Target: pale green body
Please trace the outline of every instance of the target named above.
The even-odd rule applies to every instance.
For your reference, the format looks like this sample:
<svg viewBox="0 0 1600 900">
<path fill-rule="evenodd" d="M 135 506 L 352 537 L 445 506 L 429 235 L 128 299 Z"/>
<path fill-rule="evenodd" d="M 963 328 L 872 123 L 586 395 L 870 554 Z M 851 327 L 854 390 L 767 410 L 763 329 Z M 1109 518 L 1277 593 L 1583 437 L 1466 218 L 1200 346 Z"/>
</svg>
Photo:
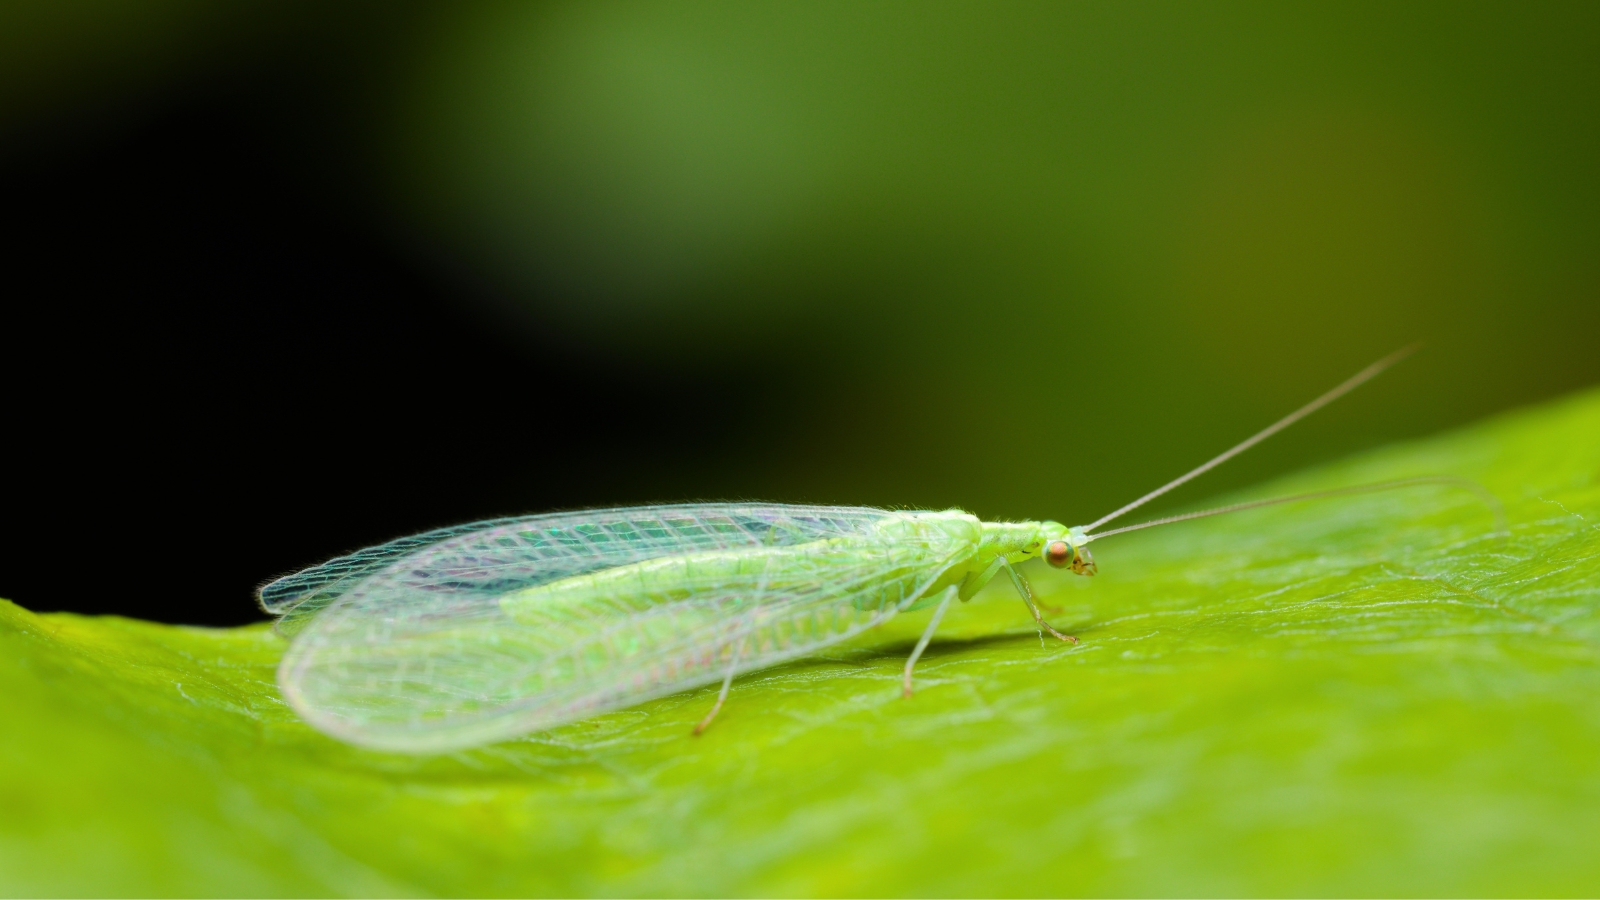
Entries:
<svg viewBox="0 0 1600 900">
<path fill-rule="evenodd" d="M 1045 547 L 1080 549 L 1085 536 L 1056 522 L 986 523 L 967 513 L 771 505 L 705 504 L 596 511 L 497 521 L 419 536 L 394 549 L 377 548 L 306 573 L 276 591 L 305 607 L 320 606 L 286 655 L 279 677 L 289 703 L 321 728 L 356 743 L 420 753 L 469 745 L 569 721 L 804 657 L 883 623 L 902 612 L 937 605 L 933 625 L 951 600 L 968 600 L 1003 569 L 1044 629 L 1068 641 L 1043 622 L 1016 564 L 1041 555 Z"/>
<path fill-rule="evenodd" d="M 823 557 L 857 555 L 870 560 L 877 547 L 854 538 L 834 538 L 791 546 L 738 548 L 659 557 L 564 579 L 506 595 L 500 603 L 509 613 L 537 609 L 542 617 L 560 609 L 582 612 L 596 597 L 634 597 L 640 605 L 679 601 L 690 597 L 700 585 L 767 574 L 770 589 L 798 579 L 809 567 L 802 564 Z M 899 611 L 917 610 L 938 602 L 946 588 L 959 584 L 958 596 L 963 602 L 974 596 L 1007 564 L 1017 564 L 1036 557 L 1047 543 L 1061 539 L 1080 547 L 1087 539 L 1057 522 L 988 523 L 958 509 L 940 512 L 921 512 L 883 522 L 879 533 L 891 540 L 926 539 L 932 532 L 948 536 L 966 549 L 908 604 L 890 581 L 878 590 L 860 593 L 850 600 L 858 610 L 878 610 L 897 606 Z"/>
</svg>

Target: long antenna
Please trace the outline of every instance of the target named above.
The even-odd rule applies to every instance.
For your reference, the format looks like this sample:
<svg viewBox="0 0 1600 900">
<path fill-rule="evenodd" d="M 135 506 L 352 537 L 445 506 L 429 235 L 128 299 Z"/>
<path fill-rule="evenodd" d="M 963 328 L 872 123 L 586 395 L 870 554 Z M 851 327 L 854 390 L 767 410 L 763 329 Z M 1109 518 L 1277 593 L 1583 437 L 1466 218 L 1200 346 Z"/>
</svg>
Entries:
<svg viewBox="0 0 1600 900">
<path fill-rule="evenodd" d="M 1242 442 L 1194 469 L 1086 526 L 1082 530 L 1086 533 L 1131 511 L 1212 469 L 1261 442 L 1344 395 L 1415 352 L 1421 344 L 1412 344 L 1388 355 L 1365 368 L 1334 388 Z"/>
<path fill-rule="evenodd" d="M 1091 536 L 1091 540 L 1100 539 L 1115 535 L 1174 523 L 1268 506 L 1348 495 L 1375 492 L 1421 485 L 1439 484 L 1463 488 L 1477 494 L 1489 508 L 1495 518 L 1497 535 L 1509 534 L 1504 506 L 1494 494 L 1477 482 L 1464 478 L 1449 476 L 1423 476 L 1411 478 L 1358 485 L 1263 500 L 1244 502 L 1211 509 L 1166 517 L 1115 529 Z"/>
</svg>

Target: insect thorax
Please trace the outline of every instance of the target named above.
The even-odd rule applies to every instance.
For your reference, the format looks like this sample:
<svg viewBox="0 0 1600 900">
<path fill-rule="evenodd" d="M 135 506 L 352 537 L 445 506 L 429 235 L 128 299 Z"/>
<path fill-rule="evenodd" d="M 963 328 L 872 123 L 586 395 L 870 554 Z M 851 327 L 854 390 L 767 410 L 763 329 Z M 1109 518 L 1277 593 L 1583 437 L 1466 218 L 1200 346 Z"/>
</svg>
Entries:
<svg viewBox="0 0 1600 900">
<path fill-rule="evenodd" d="M 1018 562 L 1035 557 L 1047 542 L 1061 538 L 1068 530 L 1061 523 L 1029 521 L 1017 523 L 983 522 L 977 558 L 985 563 L 998 555 L 1005 555 L 1010 562 Z"/>
<path fill-rule="evenodd" d="M 975 547 L 979 543 L 983 525 L 976 517 L 959 510 L 934 511 L 891 512 L 870 527 L 878 539 L 891 541 L 944 543 L 951 540 Z"/>
</svg>

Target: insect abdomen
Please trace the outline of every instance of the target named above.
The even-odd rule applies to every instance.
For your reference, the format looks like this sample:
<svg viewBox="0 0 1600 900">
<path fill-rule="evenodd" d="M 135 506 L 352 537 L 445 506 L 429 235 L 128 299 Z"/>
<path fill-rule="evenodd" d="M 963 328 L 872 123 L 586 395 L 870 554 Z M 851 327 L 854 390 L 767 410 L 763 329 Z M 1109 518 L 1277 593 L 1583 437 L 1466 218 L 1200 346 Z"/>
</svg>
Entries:
<svg viewBox="0 0 1600 900">
<path fill-rule="evenodd" d="M 613 567 L 517 591 L 500 599 L 501 607 L 514 618 L 523 621 L 533 616 L 541 621 L 591 619 L 600 613 L 613 614 L 645 611 L 664 604 L 683 602 L 724 589 L 731 590 L 729 613 L 760 603 L 765 596 L 789 595 L 794 588 L 814 583 L 845 556 L 851 561 L 875 554 L 872 547 L 853 547 L 848 540 L 829 540 L 791 547 L 745 548 L 668 556 Z M 905 590 L 891 577 L 880 590 L 856 594 L 850 601 L 856 609 L 873 610 L 902 601 Z M 883 574 L 909 576 L 914 574 L 907 566 L 893 567 Z"/>
<path fill-rule="evenodd" d="M 280 682 L 291 705 L 324 730 L 366 745 L 420 752 L 468 746 L 632 704 L 799 657 L 847 639 L 907 607 L 977 545 L 978 521 L 960 513 L 910 513 L 826 507 L 705 505 L 692 507 L 585 512 L 472 527 L 416 550 L 404 549 L 379 568 L 338 561 L 288 586 L 337 596 L 294 641 L 280 668 Z"/>
<path fill-rule="evenodd" d="M 540 637 L 542 659 L 524 688 L 567 696 L 590 708 L 611 706 L 610 698 L 650 690 L 659 685 L 701 683 L 719 678 L 736 659 L 738 671 L 761 668 L 837 642 L 892 616 L 934 576 L 921 553 L 839 538 L 790 547 L 752 548 L 684 554 L 619 566 L 518 591 L 500 599 L 502 611 Z M 860 581 L 870 571 L 870 585 Z"/>
</svg>

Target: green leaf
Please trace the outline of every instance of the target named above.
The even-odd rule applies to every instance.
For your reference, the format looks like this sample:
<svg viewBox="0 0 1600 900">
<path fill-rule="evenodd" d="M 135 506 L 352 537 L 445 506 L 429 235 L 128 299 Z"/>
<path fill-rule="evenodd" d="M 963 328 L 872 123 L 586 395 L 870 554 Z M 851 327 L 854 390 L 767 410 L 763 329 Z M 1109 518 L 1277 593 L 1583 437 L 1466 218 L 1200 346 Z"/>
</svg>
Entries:
<svg viewBox="0 0 1600 900">
<path fill-rule="evenodd" d="M 718 723 L 701 739 L 688 733 L 715 695 L 712 687 L 449 758 L 406 758 L 352 749 L 309 730 L 283 705 L 272 679 L 283 641 L 265 627 L 213 630 L 0 608 L 0 893 L 15 894 L 822 894 L 1595 894 L 1600 890 L 1600 516 L 1600 391 L 1429 440 L 1386 448 L 1262 487 L 1256 497 L 1429 473 L 1474 477 L 1506 500 L 1513 533 L 1500 537 L 1485 506 L 1470 493 L 1431 487 L 1264 509 L 1105 540 L 1095 580 L 1043 569 L 1031 573 L 1059 624 L 1081 636 L 1081 647 L 1041 641 L 1008 586 L 953 611 L 918 669 L 919 693 L 900 699 L 898 673 L 927 612 L 824 656 L 739 679 Z M 190 591 L 177 557 L 130 576 Z"/>
</svg>

